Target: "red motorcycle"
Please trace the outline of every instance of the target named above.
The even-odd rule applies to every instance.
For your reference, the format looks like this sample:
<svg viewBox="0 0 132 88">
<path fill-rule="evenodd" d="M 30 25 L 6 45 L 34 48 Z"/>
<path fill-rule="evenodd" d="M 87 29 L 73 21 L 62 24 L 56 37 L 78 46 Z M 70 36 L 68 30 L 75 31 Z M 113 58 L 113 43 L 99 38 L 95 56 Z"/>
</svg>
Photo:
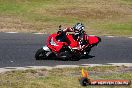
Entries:
<svg viewBox="0 0 132 88">
<path fill-rule="evenodd" d="M 81 46 L 80 45 L 78 41 L 76 39 L 75 41 L 74 34 L 68 33 L 66 33 L 62 31 L 58 31 L 57 33 L 54 33 L 49 36 L 47 40 L 47 44 L 44 46 L 42 47 L 44 48 L 38 49 L 38 50 L 35 55 L 36 60 L 45 59 L 46 59 L 51 56 L 56 56 L 56 57 L 61 59 L 62 60 L 80 60 L 81 57 L 84 56 L 88 55 L 91 50 L 92 47 L 97 46 L 100 41 L 101 43 L 101 38 L 96 36 L 85 36 L 86 40 L 82 42 L 85 42 L 85 48 L 84 48 L 80 50 L 79 51 L 77 47 Z"/>
</svg>

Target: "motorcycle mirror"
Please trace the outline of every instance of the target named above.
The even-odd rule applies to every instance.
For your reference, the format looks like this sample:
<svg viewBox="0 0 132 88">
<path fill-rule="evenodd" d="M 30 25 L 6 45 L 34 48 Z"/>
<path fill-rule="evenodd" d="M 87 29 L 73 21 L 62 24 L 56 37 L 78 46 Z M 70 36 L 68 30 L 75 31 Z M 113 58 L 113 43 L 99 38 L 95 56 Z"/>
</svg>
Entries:
<svg viewBox="0 0 132 88">
<path fill-rule="evenodd" d="M 59 25 L 59 28 L 61 28 L 61 25 Z"/>
<path fill-rule="evenodd" d="M 60 31 L 62 26 L 60 25 L 59 25 L 59 29 Z"/>
</svg>

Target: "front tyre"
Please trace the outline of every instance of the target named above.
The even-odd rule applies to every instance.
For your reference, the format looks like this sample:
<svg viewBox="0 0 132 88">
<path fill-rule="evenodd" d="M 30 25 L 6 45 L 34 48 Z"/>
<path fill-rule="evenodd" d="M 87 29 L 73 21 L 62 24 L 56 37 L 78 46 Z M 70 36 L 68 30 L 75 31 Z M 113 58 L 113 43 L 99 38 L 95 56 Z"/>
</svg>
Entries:
<svg viewBox="0 0 132 88">
<path fill-rule="evenodd" d="M 35 59 L 37 60 L 41 60 L 46 58 L 47 57 L 46 54 L 45 50 L 42 48 L 40 49 L 38 49 L 35 55 Z"/>
</svg>

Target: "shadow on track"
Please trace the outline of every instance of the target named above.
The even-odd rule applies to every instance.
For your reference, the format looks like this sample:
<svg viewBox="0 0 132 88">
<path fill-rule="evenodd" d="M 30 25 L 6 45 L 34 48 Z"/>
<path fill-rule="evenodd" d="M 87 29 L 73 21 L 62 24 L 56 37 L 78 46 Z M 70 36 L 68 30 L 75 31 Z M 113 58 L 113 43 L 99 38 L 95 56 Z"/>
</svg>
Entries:
<svg viewBox="0 0 132 88">
<path fill-rule="evenodd" d="M 54 56 L 51 56 L 45 59 L 42 58 L 41 60 L 50 60 L 63 61 L 80 61 L 78 60 L 63 60 L 60 58 L 58 58 Z M 87 56 L 83 56 L 79 59 L 81 60 L 82 59 L 89 59 L 94 57 L 96 57 L 92 55 L 88 55 Z"/>
<path fill-rule="evenodd" d="M 89 59 L 94 57 L 96 56 L 90 55 L 86 55 L 88 56 L 84 56 L 80 59 Z"/>
</svg>

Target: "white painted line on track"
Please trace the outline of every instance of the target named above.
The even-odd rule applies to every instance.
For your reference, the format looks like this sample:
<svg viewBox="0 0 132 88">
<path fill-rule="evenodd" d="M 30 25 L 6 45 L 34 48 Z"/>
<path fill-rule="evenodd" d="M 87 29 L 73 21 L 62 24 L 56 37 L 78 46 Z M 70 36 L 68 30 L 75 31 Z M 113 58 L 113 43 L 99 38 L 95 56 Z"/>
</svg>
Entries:
<svg viewBox="0 0 132 88">
<path fill-rule="evenodd" d="M 113 66 L 125 66 L 132 67 L 132 63 L 107 63 L 110 64 Z"/>
<path fill-rule="evenodd" d="M 4 32 L 6 33 L 15 34 L 20 32 Z M 34 34 L 38 35 L 41 34 L 39 35 L 44 34 L 48 34 L 46 33 L 31 33 Z M 118 37 L 119 36 L 104 36 L 110 38 Z M 95 35 L 88 35 L 91 36 L 97 36 Z M 127 37 L 130 38 L 132 39 L 132 37 Z"/>
<path fill-rule="evenodd" d="M 97 36 L 95 35 L 88 35 L 91 36 Z"/>
<path fill-rule="evenodd" d="M 46 34 L 44 33 L 32 33 L 35 34 Z"/>
<path fill-rule="evenodd" d="M 116 36 L 107 36 L 105 37 L 109 37 L 112 38 Z"/>
<path fill-rule="evenodd" d="M 4 32 L 7 33 L 13 33 L 11 34 L 15 33 L 19 33 L 17 32 Z"/>
<path fill-rule="evenodd" d="M 132 37 L 128 37 L 128 38 L 132 38 Z"/>
<path fill-rule="evenodd" d="M 37 32 L 39 33 L 31 33 L 34 34 L 46 34 L 48 33 L 43 33 Z M 112 37 L 110 38 L 115 37 L 119 37 L 117 36 L 104 36 L 107 37 Z M 4 32 L 7 33 L 20 33 L 18 32 Z M 88 35 L 91 36 L 97 36 L 95 35 Z M 128 37 L 128 38 L 132 38 L 132 37 Z"/>
<path fill-rule="evenodd" d="M 98 66 L 102 66 L 104 64 L 82 64 L 79 66 L 91 66 L 89 67 Z"/>
<path fill-rule="evenodd" d="M 50 70 L 54 68 L 69 68 L 82 67 L 88 67 L 101 66 L 123 66 L 132 67 L 132 63 L 108 63 L 104 64 L 87 64 L 73 65 L 58 65 L 53 67 L 51 66 L 33 66 L 19 67 L 8 67 L 0 68 L 0 73 L 8 71 L 21 70 L 34 69 L 45 69 Z"/>
</svg>

